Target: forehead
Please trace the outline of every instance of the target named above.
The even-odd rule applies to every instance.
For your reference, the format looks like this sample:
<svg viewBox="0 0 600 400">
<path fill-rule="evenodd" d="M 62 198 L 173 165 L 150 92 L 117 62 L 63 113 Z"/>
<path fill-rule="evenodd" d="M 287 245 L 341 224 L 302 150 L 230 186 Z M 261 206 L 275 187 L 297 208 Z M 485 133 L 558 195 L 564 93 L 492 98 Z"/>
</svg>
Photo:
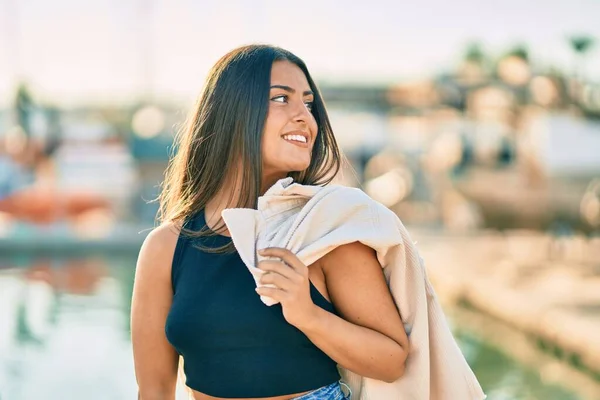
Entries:
<svg viewBox="0 0 600 400">
<path fill-rule="evenodd" d="M 288 61 L 274 61 L 271 72 L 271 84 L 280 84 L 289 86 L 297 90 L 310 90 L 310 87 L 306 78 L 302 70 L 296 65 Z"/>
</svg>

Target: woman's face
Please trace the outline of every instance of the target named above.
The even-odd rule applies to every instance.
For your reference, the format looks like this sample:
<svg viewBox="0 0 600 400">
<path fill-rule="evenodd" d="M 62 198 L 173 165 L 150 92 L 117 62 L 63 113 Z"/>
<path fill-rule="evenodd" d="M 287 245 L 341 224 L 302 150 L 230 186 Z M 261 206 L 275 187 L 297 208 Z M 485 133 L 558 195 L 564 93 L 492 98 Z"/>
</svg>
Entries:
<svg viewBox="0 0 600 400">
<path fill-rule="evenodd" d="M 314 96 L 302 70 L 293 63 L 286 61 L 275 61 L 272 67 L 268 113 L 262 138 L 262 149 L 263 171 L 264 177 L 278 179 L 285 176 L 288 172 L 306 170 L 310 164 L 312 150 L 318 130 L 316 122 L 311 112 Z"/>
</svg>

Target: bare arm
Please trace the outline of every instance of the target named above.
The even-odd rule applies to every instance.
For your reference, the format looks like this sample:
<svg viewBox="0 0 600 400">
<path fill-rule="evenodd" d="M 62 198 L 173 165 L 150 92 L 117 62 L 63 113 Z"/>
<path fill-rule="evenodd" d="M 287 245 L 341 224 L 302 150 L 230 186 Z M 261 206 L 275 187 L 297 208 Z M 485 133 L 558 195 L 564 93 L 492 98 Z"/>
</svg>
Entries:
<svg viewBox="0 0 600 400">
<path fill-rule="evenodd" d="M 345 368 L 361 375 L 392 383 L 403 375 L 405 363 L 408 353 L 408 339 L 399 313 L 394 303 L 374 250 L 358 242 L 337 247 L 323 258 L 322 265 L 325 274 L 328 292 L 335 307 L 342 318 L 320 309 L 312 325 L 306 328 L 305 334 L 319 347 Z"/>
<path fill-rule="evenodd" d="M 408 339 L 399 313 L 394 303 L 374 250 L 358 242 L 340 246 L 329 253 L 319 261 L 325 275 L 328 292 L 335 307 L 341 317 L 328 312 L 317 306 L 309 299 L 306 267 L 292 253 L 284 249 L 270 249 L 263 255 L 281 257 L 293 270 L 274 262 L 264 262 L 260 268 L 280 274 L 269 273 L 261 278 L 261 283 L 274 283 L 279 289 L 261 287 L 258 292 L 281 301 L 286 320 L 305 333 L 312 342 L 341 366 L 360 375 L 392 383 L 403 375 L 408 351 Z"/>
<path fill-rule="evenodd" d="M 177 375 L 178 355 L 166 338 L 165 331 L 165 322 L 172 302 L 171 275 L 171 265 L 179 231 L 173 224 L 166 224 L 157 228 L 149 234 L 141 248 L 137 263 L 132 300 L 131 321 L 133 352 L 136 378 L 139 390 L 138 399 L 145 400 L 174 400 Z"/>
</svg>

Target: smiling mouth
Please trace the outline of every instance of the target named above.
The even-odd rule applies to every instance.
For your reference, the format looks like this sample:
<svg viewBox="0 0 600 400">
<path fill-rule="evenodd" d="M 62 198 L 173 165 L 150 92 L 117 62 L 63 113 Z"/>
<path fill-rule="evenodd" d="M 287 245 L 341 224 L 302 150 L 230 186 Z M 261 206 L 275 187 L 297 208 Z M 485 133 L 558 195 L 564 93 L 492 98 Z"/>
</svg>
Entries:
<svg viewBox="0 0 600 400">
<path fill-rule="evenodd" d="M 302 135 L 290 134 L 286 134 L 288 135 L 283 135 L 282 138 L 287 141 L 301 143 L 307 144 L 308 141 L 306 136 Z"/>
<path fill-rule="evenodd" d="M 291 144 L 302 148 L 308 148 L 308 138 L 302 135 L 296 135 L 290 134 L 292 135 L 284 135 L 283 134 L 282 139 Z"/>
</svg>

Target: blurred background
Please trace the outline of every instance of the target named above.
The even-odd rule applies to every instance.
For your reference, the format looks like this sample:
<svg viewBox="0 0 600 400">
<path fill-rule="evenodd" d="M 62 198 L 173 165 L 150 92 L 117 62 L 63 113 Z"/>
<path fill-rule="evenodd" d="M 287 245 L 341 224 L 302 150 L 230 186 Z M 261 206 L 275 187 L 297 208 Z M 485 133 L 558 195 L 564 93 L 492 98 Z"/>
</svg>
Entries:
<svg viewBox="0 0 600 400">
<path fill-rule="evenodd" d="M 308 0 L 298 3 L 251 0 L 224 1 L 158 0 L 0 0 L 0 399 L 131 399 L 137 396 L 129 336 L 129 312 L 137 251 L 154 222 L 158 205 L 149 201 L 157 196 L 175 131 L 181 127 L 211 65 L 228 50 L 254 41 L 284 46 L 304 59 L 325 97 L 336 136 L 350 162 L 339 181 L 362 189 L 397 213 L 418 243 L 432 280 L 461 348 L 490 399 L 600 400 L 600 42 L 600 2 L 592 0 L 521 1 L 509 0 L 493 4 L 473 0 L 402 2 L 378 0 L 357 3 Z"/>
</svg>

